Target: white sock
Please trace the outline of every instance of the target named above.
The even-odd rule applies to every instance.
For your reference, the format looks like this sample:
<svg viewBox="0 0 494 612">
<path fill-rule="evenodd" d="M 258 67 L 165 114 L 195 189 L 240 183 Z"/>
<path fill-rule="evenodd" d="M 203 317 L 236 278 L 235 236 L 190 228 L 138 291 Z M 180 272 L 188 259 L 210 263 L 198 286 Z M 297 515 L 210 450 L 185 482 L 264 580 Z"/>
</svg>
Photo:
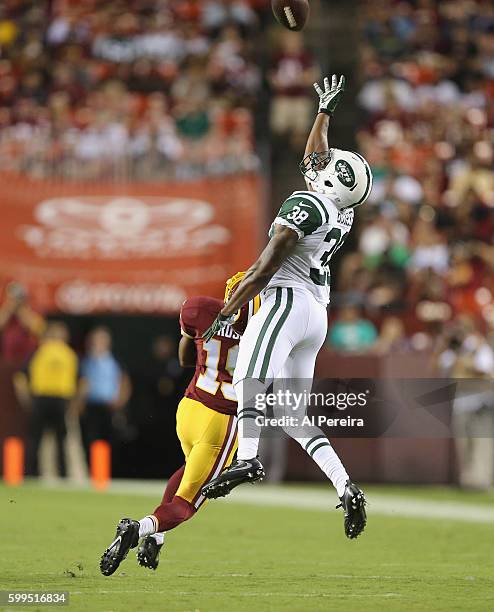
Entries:
<svg viewBox="0 0 494 612">
<path fill-rule="evenodd" d="M 256 390 L 260 392 L 264 390 L 265 385 L 253 379 L 249 379 L 248 381 L 242 380 L 235 385 L 235 392 L 237 397 L 238 405 L 237 415 L 238 417 L 238 447 L 237 456 L 239 460 L 247 460 L 255 458 L 258 453 L 259 440 L 261 432 L 261 427 L 256 422 L 256 417 L 262 416 L 263 412 L 256 408 L 254 399 Z M 250 399 L 246 399 L 245 392 L 247 394 Z M 247 390 L 243 388 L 246 384 Z"/>
<path fill-rule="evenodd" d="M 237 456 L 239 460 L 247 460 L 255 458 L 258 454 L 259 438 L 251 437 L 241 437 L 239 429 L 238 447 Z"/>
<path fill-rule="evenodd" d="M 153 534 L 152 535 L 158 545 L 162 545 L 164 543 L 165 533 L 163 532 L 157 532 Z"/>
<path fill-rule="evenodd" d="M 148 535 L 153 534 L 157 531 L 158 527 L 158 522 L 155 516 L 150 515 L 143 518 L 139 521 L 140 528 L 139 529 L 139 537 L 144 537 Z"/>
<path fill-rule="evenodd" d="M 308 440 L 298 440 L 306 451 L 330 480 L 336 489 L 339 498 L 341 498 L 344 492 L 346 483 L 349 477 L 341 461 L 328 440 L 325 436 L 321 435 Z"/>
</svg>

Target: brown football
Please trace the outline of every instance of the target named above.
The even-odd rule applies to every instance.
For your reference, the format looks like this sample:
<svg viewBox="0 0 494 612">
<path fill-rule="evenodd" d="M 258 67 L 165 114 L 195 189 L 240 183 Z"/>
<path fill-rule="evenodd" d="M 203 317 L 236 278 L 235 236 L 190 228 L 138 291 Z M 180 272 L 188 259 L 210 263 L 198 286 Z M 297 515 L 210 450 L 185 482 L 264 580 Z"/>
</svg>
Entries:
<svg viewBox="0 0 494 612">
<path fill-rule="evenodd" d="M 307 21 L 309 15 L 310 9 L 308 0 L 272 0 L 272 9 L 275 16 L 279 23 L 290 30 L 299 31 L 303 29 Z"/>
</svg>

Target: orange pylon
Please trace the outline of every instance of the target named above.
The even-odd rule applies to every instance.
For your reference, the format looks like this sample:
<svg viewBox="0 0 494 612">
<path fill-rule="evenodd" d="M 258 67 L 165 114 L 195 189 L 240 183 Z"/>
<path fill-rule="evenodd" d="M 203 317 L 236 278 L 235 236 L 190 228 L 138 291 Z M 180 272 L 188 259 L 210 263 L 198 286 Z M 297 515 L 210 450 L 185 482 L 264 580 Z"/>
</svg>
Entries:
<svg viewBox="0 0 494 612">
<path fill-rule="evenodd" d="M 18 485 L 22 483 L 24 476 L 24 444 L 21 438 L 12 436 L 5 439 L 3 447 L 3 477 L 6 484 L 11 485 Z"/>
<path fill-rule="evenodd" d="M 91 479 L 94 487 L 99 490 L 103 490 L 108 487 L 111 477 L 111 447 L 109 443 L 103 440 L 96 440 L 91 444 L 90 453 L 90 467 Z"/>
</svg>

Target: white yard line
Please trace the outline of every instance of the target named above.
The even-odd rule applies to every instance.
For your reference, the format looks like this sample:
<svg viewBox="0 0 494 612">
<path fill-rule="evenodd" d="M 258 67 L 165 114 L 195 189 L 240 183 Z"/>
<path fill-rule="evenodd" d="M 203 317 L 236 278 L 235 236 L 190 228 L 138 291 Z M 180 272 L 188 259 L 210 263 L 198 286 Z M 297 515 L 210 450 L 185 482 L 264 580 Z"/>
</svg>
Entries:
<svg viewBox="0 0 494 612">
<path fill-rule="evenodd" d="M 465 522 L 484 523 L 494 523 L 494 508 L 458 502 L 432 501 L 410 497 L 397 496 L 378 494 L 370 494 L 369 499 L 368 514 L 431 519 L 445 519 Z M 295 508 L 319 510 L 325 510 L 332 507 L 333 501 L 333 495 L 318 491 L 297 492 L 286 489 L 264 491 L 259 488 L 257 491 L 242 490 L 238 489 L 235 496 L 232 496 L 232 502 L 270 506 L 285 506 Z"/>
<path fill-rule="evenodd" d="M 368 513 L 372 515 L 383 515 L 399 517 L 448 520 L 472 523 L 494 523 L 494 507 L 469 503 L 420 499 L 411 497 L 371 493 L 368 497 Z M 245 504 L 249 505 L 292 508 L 319 511 L 333 510 L 338 499 L 329 486 L 327 491 L 294 486 L 246 485 L 237 489 L 227 498 L 213 503 Z M 112 483 L 107 493 L 153 496 L 161 498 L 165 483 L 149 481 L 117 480 Z M 79 489 L 88 489 L 87 483 L 74 484 L 56 481 L 45 483 L 49 487 Z"/>
</svg>

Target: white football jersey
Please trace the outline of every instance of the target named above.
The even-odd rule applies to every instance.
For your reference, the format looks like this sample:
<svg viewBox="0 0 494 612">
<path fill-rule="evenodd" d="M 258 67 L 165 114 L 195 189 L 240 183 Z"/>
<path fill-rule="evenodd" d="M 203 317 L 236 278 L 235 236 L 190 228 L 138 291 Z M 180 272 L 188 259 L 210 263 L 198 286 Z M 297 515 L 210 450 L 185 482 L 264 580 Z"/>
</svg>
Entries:
<svg viewBox="0 0 494 612">
<path fill-rule="evenodd" d="M 339 210 L 327 195 L 306 191 L 295 191 L 282 205 L 269 231 L 269 237 L 273 234 L 274 224 L 281 224 L 294 230 L 299 235 L 299 240 L 293 252 L 285 261 L 270 281 L 267 287 L 299 287 L 310 291 L 320 303 L 328 305 L 330 297 L 330 274 L 329 263 L 333 255 L 343 244 L 353 224 L 354 209 Z"/>
</svg>

